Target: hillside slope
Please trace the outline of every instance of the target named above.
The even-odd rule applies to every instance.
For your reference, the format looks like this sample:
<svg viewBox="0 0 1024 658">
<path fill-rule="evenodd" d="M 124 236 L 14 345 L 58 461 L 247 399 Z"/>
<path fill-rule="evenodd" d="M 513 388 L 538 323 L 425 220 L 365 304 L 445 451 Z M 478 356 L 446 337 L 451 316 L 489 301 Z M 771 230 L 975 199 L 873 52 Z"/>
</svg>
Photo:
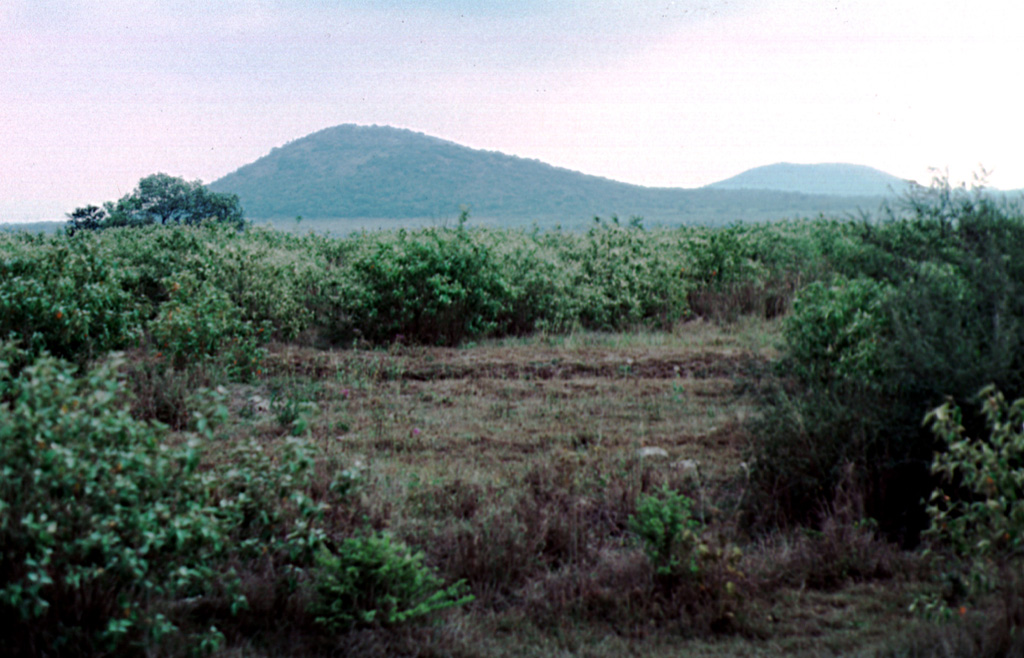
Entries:
<svg viewBox="0 0 1024 658">
<path fill-rule="evenodd" d="M 377 126 L 340 125 L 293 141 L 209 185 L 214 191 L 238 194 L 248 217 L 259 219 L 288 219 L 300 216 L 311 219 L 402 218 L 453 219 L 464 206 L 476 217 L 493 219 L 505 225 L 531 222 L 577 224 L 598 215 L 641 216 L 653 222 L 714 224 L 742 220 L 759 220 L 876 208 L 880 200 L 874 196 L 854 197 L 816 196 L 793 192 L 717 189 L 645 188 L 551 166 L 543 162 L 475 149 L 407 130 Z"/>
</svg>

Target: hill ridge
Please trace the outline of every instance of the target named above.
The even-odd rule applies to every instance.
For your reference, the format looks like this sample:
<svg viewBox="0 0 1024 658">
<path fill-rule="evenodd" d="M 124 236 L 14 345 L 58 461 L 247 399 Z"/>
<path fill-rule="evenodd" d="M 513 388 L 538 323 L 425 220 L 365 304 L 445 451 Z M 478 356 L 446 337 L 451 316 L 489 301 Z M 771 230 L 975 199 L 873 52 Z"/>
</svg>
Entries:
<svg viewBox="0 0 1024 658">
<path fill-rule="evenodd" d="M 325 128 L 289 142 L 210 184 L 211 190 L 238 194 L 248 217 L 265 219 L 320 218 L 345 219 L 368 218 L 406 219 L 415 218 L 453 218 L 467 205 L 475 217 L 488 218 L 502 225 L 561 222 L 568 226 L 588 222 L 595 216 L 641 216 L 654 223 L 725 223 L 742 220 L 761 220 L 831 213 L 854 212 L 863 207 L 877 208 L 881 199 L 873 195 L 842 197 L 773 190 L 647 187 L 582 173 L 534 159 L 474 148 L 412 130 L 387 126 L 363 126 L 351 123 Z"/>
</svg>

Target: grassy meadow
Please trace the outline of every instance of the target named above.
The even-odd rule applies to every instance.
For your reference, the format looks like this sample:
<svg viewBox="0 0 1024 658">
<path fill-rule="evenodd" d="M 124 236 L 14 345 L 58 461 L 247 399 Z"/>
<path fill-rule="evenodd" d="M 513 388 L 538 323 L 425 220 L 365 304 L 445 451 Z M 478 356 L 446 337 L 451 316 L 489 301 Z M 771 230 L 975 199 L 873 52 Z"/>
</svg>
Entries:
<svg viewBox="0 0 1024 658">
<path fill-rule="evenodd" d="M 64 235 L 0 233 L 0 626 L 8 655 L 755 656 L 1011 656 L 1022 652 L 1024 504 L 1024 329 L 1024 218 L 1016 208 L 941 185 L 870 221 L 819 219 L 713 228 L 644 229 L 641 222 L 598 221 L 584 232 L 475 228 L 465 216 L 453 227 L 367 232 L 343 238 L 213 225 L 115 228 Z"/>
</svg>

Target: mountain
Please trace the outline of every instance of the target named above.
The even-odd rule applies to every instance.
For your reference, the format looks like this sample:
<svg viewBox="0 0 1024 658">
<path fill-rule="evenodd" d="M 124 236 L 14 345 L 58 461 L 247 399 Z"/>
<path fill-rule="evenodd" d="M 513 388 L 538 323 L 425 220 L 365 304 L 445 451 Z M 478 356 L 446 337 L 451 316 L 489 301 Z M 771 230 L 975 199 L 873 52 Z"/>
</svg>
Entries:
<svg viewBox="0 0 1024 658">
<path fill-rule="evenodd" d="M 868 166 L 838 163 L 818 164 L 802 164 L 778 163 L 750 169 L 728 179 L 709 185 L 709 188 L 722 190 L 759 189 L 822 195 L 857 196 L 884 196 L 902 192 L 909 182 Z"/>
<path fill-rule="evenodd" d="M 875 210 L 881 201 L 879 195 L 847 196 L 811 195 L 792 190 L 647 188 L 580 173 L 536 161 L 468 147 L 401 128 L 345 125 L 325 129 L 289 143 L 208 185 L 215 192 L 238 194 L 248 218 L 290 220 L 294 218 L 344 220 L 351 226 L 360 220 L 379 219 L 434 221 L 453 219 L 467 206 L 475 219 L 507 225 L 560 223 L 567 227 L 577 226 L 597 216 L 641 216 L 650 223 L 693 223 L 718 224 L 744 220 L 762 220 L 811 215 L 852 213 L 861 208 Z"/>
</svg>

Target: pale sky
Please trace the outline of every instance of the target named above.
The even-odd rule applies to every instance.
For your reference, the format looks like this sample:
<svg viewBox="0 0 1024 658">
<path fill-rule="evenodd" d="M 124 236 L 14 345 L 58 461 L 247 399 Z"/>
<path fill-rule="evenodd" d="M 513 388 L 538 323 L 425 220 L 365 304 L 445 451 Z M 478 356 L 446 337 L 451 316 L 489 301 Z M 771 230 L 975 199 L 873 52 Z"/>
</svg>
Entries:
<svg viewBox="0 0 1024 658">
<path fill-rule="evenodd" d="M 1019 87 L 1024 56 L 1024 4 L 1011 0 L 453 0 L 429 2 L 394 0 L 0 0 L 0 221 L 59 219 L 77 206 L 115 199 L 131 191 L 141 177 L 158 172 L 210 182 L 292 140 L 340 123 L 389 125 L 626 182 L 652 186 L 699 187 L 770 162 L 850 162 L 927 183 L 929 167 L 948 168 L 953 179 L 968 179 L 980 164 L 993 172 L 988 182 L 1002 189 L 1024 188 L 1024 94 Z"/>
</svg>

